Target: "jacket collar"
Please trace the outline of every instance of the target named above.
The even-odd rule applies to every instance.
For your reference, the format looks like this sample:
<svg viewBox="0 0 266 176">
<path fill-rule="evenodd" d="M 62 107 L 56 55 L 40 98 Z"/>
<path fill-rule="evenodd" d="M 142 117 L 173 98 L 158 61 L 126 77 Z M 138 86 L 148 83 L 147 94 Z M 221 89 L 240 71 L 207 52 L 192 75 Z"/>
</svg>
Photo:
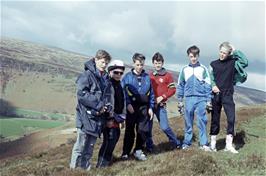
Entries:
<svg viewBox="0 0 266 176">
<path fill-rule="evenodd" d="M 133 75 L 139 76 L 143 76 L 145 72 L 145 70 L 143 69 L 140 75 L 138 75 L 134 72 L 134 68 L 132 68 L 131 71 Z"/>
<path fill-rule="evenodd" d="M 162 69 L 158 71 L 156 70 L 154 70 L 152 74 L 155 76 L 158 76 L 156 75 L 162 76 L 166 74 L 166 70 L 167 69 L 163 68 Z"/>
<path fill-rule="evenodd" d="M 87 70 L 88 70 L 95 74 L 97 77 L 101 77 L 106 78 L 108 77 L 108 75 L 106 71 L 102 72 L 104 73 L 102 75 L 99 70 L 96 68 L 96 64 L 94 60 L 94 58 L 91 58 L 89 61 L 85 62 L 84 67 L 85 72 Z"/>
<path fill-rule="evenodd" d="M 189 62 L 189 66 L 194 68 L 195 67 L 201 66 L 200 65 L 199 60 L 198 62 L 194 64 L 190 63 Z"/>
</svg>

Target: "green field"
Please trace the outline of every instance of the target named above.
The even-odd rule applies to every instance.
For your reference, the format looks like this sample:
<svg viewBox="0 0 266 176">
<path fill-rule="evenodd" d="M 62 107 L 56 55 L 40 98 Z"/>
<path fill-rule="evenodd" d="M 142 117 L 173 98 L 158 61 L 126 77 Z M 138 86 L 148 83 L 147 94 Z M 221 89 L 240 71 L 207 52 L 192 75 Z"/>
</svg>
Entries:
<svg viewBox="0 0 266 176">
<path fill-rule="evenodd" d="M 65 115 L 58 113 L 48 113 L 36 111 L 28 110 L 29 109 L 16 108 L 15 113 L 18 117 L 30 118 L 34 118 L 41 119 L 43 117 L 45 117 L 49 119 L 56 120 L 64 120 L 65 116 Z"/>
<path fill-rule="evenodd" d="M 5 138 L 12 139 L 14 139 L 38 130 L 52 128 L 60 126 L 64 124 L 66 122 L 61 121 L 43 120 L 34 119 L 18 118 L 5 118 L 1 116 L 0 117 L 0 135 Z"/>
</svg>

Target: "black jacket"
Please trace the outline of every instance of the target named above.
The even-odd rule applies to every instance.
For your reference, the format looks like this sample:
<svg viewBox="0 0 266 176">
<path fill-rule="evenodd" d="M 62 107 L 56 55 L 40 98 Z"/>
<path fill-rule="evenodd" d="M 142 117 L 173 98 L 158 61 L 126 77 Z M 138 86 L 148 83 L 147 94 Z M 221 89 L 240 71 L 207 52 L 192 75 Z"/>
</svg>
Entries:
<svg viewBox="0 0 266 176">
<path fill-rule="evenodd" d="M 96 68 L 94 58 L 85 63 L 85 71 L 81 74 L 79 76 L 76 82 L 77 86 L 77 95 L 78 103 L 76 108 L 77 112 L 76 123 L 76 127 L 81 129 L 84 132 L 98 137 L 101 133 L 102 129 L 105 119 L 103 114 L 98 114 L 103 107 L 108 103 L 112 102 L 111 91 L 111 84 L 109 80 L 106 71 L 102 76 Z M 110 106 L 113 107 L 112 103 Z"/>
<path fill-rule="evenodd" d="M 220 59 L 214 61 L 210 64 L 212 68 L 212 72 L 214 79 L 214 81 L 223 94 L 223 92 L 226 93 L 233 94 L 234 90 L 234 79 L 236 71 L 235 68 L 235 59 L 230 56 L 228 58 L 224 60 L 220 60 Z"/>
</svg>

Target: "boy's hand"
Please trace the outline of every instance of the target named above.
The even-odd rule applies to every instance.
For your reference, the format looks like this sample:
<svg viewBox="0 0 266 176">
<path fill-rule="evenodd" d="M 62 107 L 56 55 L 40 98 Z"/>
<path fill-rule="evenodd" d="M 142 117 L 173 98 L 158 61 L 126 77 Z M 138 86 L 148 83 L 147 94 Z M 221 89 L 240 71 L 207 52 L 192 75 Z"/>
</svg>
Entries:
<svg viewBox="0 0 266 176">
<path fill-rule="evenodd" d="M 132 115 L 134 113 L 134 109 L 131 104 L 129 104 L 127 105 L 127 109 Z"/>
<path fill-rule="evenodd" d="M 215 85 L 212 89 L 213 92 L 216 93 L 220 92 L 219 88 L 216 86 Z"/>
<path fill-rule="evenodd" d="M 178 110 L 180 114 L 180 115 L 184 115 L 184 106 L 183 102 L 178 102 Z"/>
<path fill-rule="evenodd" d="M 213 110 L 211 102 L 207 102 L 206 107 L 207 112 L 209 113 Z"/>
<path fill-rule="evenodd" d="M 231 56 L 235 50 L 235 47 L 231 44 L 229 44 L 232 49 Z"/>
<path fill-rule="evenodd" d="M 160 96 L 156 98 L 156 103 L 159 104 L 164 98 L 161 96 Z"/>
<path fill-rule="evenodd" d="M 150 117 L 150 120 L 152 120 L 154 115 L 153 110 L 150 108 L 149 107 L 148 113 Z"/>
</svg>

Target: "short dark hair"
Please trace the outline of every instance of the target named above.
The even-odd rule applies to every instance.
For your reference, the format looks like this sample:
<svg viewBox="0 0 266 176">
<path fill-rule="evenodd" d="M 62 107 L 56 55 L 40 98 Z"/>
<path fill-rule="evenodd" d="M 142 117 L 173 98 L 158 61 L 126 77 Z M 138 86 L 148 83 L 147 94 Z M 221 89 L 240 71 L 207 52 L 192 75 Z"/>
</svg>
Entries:
<svg viewBox="0 0 266 176">
<path fill-rule="evenodd" d="M 103 50 L 99 50 L 96 52 L 95 59 L 96 57 L 99 61 L 99 59 L 104 59 L 106 61 L 110 62 L 112 58 L 111 57 L 111 56 L 107 51 Z"/>
<path fill-rule="evenodd" d="M 187 54 L 188 56 L 191 52 L 192 53 L 194 57 L 198 55 L 199 57 L 200 49 L 196 46 L 194 45 L 190 47 L 187 49 Z"/>
<path fill-rule="evenodd" d="M 161 53 L 157 52 L 156 52 L 152 58 L 152 62 L 153 64 L 156 59 L 157 62 L 162 61 L 162 63 L 164 63 L 164 59 Z"/>
<path fill-rule="evenodd" d="M 145 60 L 145 56 L 139 53 L 135 53 L 132 58 L 132 59 L 135 64 L 136 60 L 143 61 Z"/>
</svg>

